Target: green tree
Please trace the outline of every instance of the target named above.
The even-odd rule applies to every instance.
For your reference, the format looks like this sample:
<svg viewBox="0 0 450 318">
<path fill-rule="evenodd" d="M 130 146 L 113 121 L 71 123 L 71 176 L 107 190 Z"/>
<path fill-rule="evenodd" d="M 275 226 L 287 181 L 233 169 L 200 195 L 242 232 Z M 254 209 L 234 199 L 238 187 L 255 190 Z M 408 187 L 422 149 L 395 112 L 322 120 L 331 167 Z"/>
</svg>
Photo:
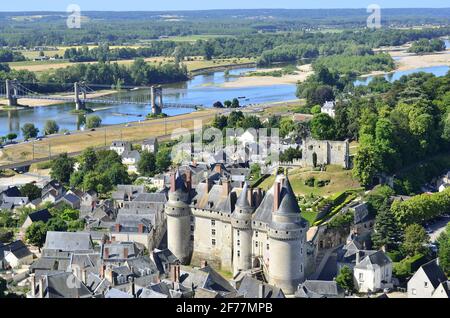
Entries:
<svg viewBox="0 0 450 318">
<path fill-rule="evenodd" d="M 0 243 L 8 243 L 12 241 L 14 237 L 14 233 L 12 230 L 8 230 L 3 228 L 0 228 Z"/>
<path fill-rule="evenodd" d="M 161 173 L 165 171 L 170 167 L 172 163 L 171 158 L 171 149 L 167 147 L 165 148 L 160 149 L 156 155 L 156 162 L 155 160 L 157 170 Z"/>
<path fill-rule="evenodd" d="M 51 162 L 51 167 L 50 176 L 54 179 L 59 181 L 63 183 L 69 183 L 72 172 L 73 174 L 75 160 L 72 158 L 68 157 L 67 153 L 63 153 Z"/>
<path fill-rule="evenodd" d="M 232 101 L 231 106 L 231 108 L 238 108 L 240 107 L 240 103 L 238 99 L 236 98 L 235 97 Z"/>
<path fill-rule="evenodd" d="M 138 171 L 142 176 L 146 176 L 150 177 L 155 175 L 156 169 L 156 157 L 154 154 L 147 151 L 145 151 L 141 154 L 141 158 L 137 166 Z"/>
<path fill-rule="evenodd" d="M 28 243 L 35 246 L 42 247 L 45 241 L 47 229 L 47 227 L 45 223 L 41 221 L 39 221 L 32 224 L 27 228 L 26 232 L 25 237 Z"/>
<path fill-rule="evenodd" d="M 5 298 L 6 296 L 6 292 L 7 294 L 8 288 L 7 281 L 1 277 L 0 278 L 0 298 Z"/>
<path fill-rule="evenodd" d="M 213 44 L 209 41 L 206 41 L 204 45 L 204 53 L 203 55 L 205 60 L 209 61 L 210 60 L 211 60 L 214 54 L 214 48 Z"/>
<path fill-rule="evenodd" d="M 227 127 L 227 117 L 223 115 L 216 115 L 212 123 L 212 127 L 222 130 Z"/>
<path fill-rule="evenodd" d="M 93 171 L 98 161 L 97 153 L 95 151 L 91 146 L 83 151 L 80 162 L 81 164 L 80 169 L 84 172 L 86 172 Z"/>
<path fill-rule="evenodd" d="M 31 123 L 28 123 L 24 124 L 22 128 L 21 128 L 24 139 L 26 140 L 37 137 L 38 133 L 39 133 L 39 129 L 38 129 Z"/>
<path fill-rule="evenodd" d="M 59 214 L 59 218 L 64 221 L 68 222 L 76 220 L 78 220 L 79 216 L 79 211 L 75 209 L 67 208 L 66 208 Z"/>
<path fill-rule="evenodd" d="M 16 226 L 16 221 L 13 216 L 13 212 L 12 214 L 9 210 L 0 210 L 0 229 L 1 227 L 6 228 L 11 228 Z"/>
<path fill-rule="evenodd" d="M 417 224 L 410 224 L 405 229 L 404 241 L 402 245 L 402 249 L 404 250 L 407 255 L 413 256 L 417 254 L 428 254 L 428 249 L 426 246 L 430 239 L 425 230 L 421 225 Z"/>
<path fill-rule="evenodd" d="M 312 135 L 315 139 L 322 140 L 334 140 L 336 135 L 335 128 L 335 124 L 333 119 L 329 115 L 324 113 L 319 114 L 314 116 L 310 123 L 311 131 Z"/>
<path fill-rule="evenodd" d="M 354 290 L 354 286 L 353 273 L 349 266 L 344 266 L 340 269 L 339 273 L 336 278 L 336 283 L 343 289 L 348 292 L 352 292 Z"/>
<path fill-rule="evenodd" d="M 233 103 L 229 100 L 225 100 L 224 103 L 224 104 L 226 108 L 230 108 L 232 104 Z"/>
<path fill-rule="evenodd" d="M 321 107 L 320 105 L 316 105 L 311 108 L 311 113 L 314 115 L 320 114 L 321 112 Z"/>
<path fill-rule="evenodd" d="M 23 196 L 28 197 L 29 200 L 31 201 L 41 197 L 41 189 L 38 187 L 33 183 L 28 183 L 20 187 L 20 191 Z"/>
<path fill-rule="evenodd" d="M 280 137 L 284 138 L 285 137 L 291 133 L 293 133 L 295 132 L 296 124 L 292 119 L 293 118 L 285 117 L 281 119 L 279 123 L 279 131 Z"/>
<path fill-rule="evenodd" d="M 361 185 L 366 187 L 372 185 L 377 174 L 379 170 L 380 165 L 380 158 L 376 148 L 374 145 L 369 145 L 365 146 L 361 146 L 358 151 L 354 161 L 354 172 L 355 176 L 360 180 Z"/>
<path fill-rule="evenodd" d="M 450 224 L 448 224 L 445 231 L 441 233 L 437 240 L 439 244 L 438 256 L 439 258 L 439 264 L 443 270 L 447 273 L 447 277 L 448 276 L 450 275 Z"/>
<path fill-rule="evenodd" d="M 228 127 L 231 128 L 235 128 L 240 127 L 240 123 L 244 118 L 244 114 L 241 112 L 243 111 L 234 111 L 230 113 L 228 117 Z"/>
<path fill-rule="evenodd" d="M 51 135 L 59 132 L 59 127 L 55 120 L 47 120 L 45 124 L 44 130 L 44 134 L 47 135 Z"/>
<path fill-rule="evenodd" d="M 252 164 L 250 168 L 250 174 L 253 178 L 253 180 L 256 180 L 260 178 L 261 176 L 261 169 L 260 165 L 256 164 Z"/>
<path fill-rule="evenodd" d="M 48 223 L 47 224 L 47 231 L 63 232 L 67 231 L 68 227 L 66 222 L 63 220 L 57 217 L 53 217 L 55 218 L 50 219 Z"/>
<path fill-rule="evenodd" d="M 87 117 L 86 124 L 86 128 L 89 129 L 97 128 L 101 126 L 102 121 L 100 117 L 96 115 L 91 116 Z"/>
<path fill-rule="evenodd" d="M 245 130 L 252 128 L 255 129 L 259 129 L 263 127 L 263 126 L 259 118 L 255 116 L 251 115 L 248 115 L 243 118 L 240 123 L 240 127 L 244 129 Z"/>
<path fill-rule="evenodd" d="M 390 209 L 390 206 L 386 200 L 380 207 L 376 216 L 375 221 L 374 231 L 372 235 L 372 240 L 376 248 L 384 247 L 388 250 L 396 250 L 401 242 L 402 237 L 401 233 L 402 233 L 401 229 L 398 224 Z"/>
<path fill-rule="evenodd" d="M 6 135 L 6 139 L 10 141 L 11 141 L 17 138 L 18 137 L 17 134 L 13 133 L 10 133 Z"/>
<path fill-rule="evenodd" d="M 104 186 L 101 175 L 99 173 L 95 171 L 90 171 L 84 175 L 82 186 L 84 191 L 97 191 L 98 185 L 102 184 Z"/>
</svg>

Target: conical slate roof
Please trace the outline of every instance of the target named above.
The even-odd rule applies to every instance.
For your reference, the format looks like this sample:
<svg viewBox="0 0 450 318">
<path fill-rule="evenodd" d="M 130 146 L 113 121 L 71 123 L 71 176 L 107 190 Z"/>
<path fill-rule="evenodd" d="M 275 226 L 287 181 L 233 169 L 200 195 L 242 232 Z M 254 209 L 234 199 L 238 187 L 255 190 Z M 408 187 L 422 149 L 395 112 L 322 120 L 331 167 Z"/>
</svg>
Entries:
<svg viewBox="0 0 450 318">
<path fill-rule="evenodd" d="M 180 191 L 187 192 L 187 188 L 186 187 L 185 182 L 181 174 L 180 173 L 179 169 L 177 169 L 175 179 L 175 191 Z"/>
<path fill-rule="evenodd" d="M 236 203 L 236 206 L 238 206 L 242 209 L 252 208 L 248 201 L 247 195 L 248 191 L 248 182 L 245 182 L 244 187 Z"/>
<path fill-rule="evenodd" d="M 302 212 L 301 211 L 298 205 L 297 199 L 293 191 L 290 183 L 288 178 L 286 177 L 283 184 L 280 195 L 281 199 L 281 200 L 277 214 L 283 215 L 290 214 L 299 214 Z"/>
</svg>

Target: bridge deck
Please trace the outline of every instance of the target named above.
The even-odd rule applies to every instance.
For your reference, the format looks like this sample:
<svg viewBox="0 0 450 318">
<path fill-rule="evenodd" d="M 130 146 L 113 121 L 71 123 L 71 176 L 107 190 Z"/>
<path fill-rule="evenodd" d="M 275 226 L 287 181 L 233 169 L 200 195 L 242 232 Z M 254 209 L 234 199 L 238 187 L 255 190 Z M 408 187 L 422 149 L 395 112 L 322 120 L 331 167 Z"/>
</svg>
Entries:
<svg viewBox="0 0 450 318">
<path fill-rule="evenodd" d="M 105 104 L 117 105 L 118 104 L 146 105 L 150 105 L 150 102 L 145 102 L 122 100 L 116 100 L 93 98 L 88 98 L 84 99 L 80 98 L 79 100 L 84 103 Z M 72 97 L 56 97 L 40 95 L 14 95 L 11 97 L 19 99 L 22 98 L 26 99 L 45 100 L 57 101 L 66 102 L 75 102 L 75 99 Z M 197 109 L 198 107 L 202 107 L 202 105 L 198 105 L 178 103 L 164 103 L 162 108 L 178 108 Z M 0 97 L 5 97 L 6 99 L 6 94 L 0 94 Z"/>
</svg>

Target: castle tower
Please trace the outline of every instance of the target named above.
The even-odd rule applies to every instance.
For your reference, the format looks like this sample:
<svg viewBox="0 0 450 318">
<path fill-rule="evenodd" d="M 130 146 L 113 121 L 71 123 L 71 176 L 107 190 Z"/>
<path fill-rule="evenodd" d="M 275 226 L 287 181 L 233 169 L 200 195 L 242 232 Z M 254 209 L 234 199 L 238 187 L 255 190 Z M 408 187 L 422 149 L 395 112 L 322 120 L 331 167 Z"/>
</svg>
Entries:
<svg viewBox="0 0 450 318">
<path fill-rule="evenodd" d="M 280 175 L 276 180 L 272 190 L 273 200 L 273 205 L 272 220 L 269 226 L 268 233 L 270 249 L 269 264 L 269 283 L 281 288 L 285 294 L 294 294 L 299 284 L 303 282 L 306 262 L 306 242 L 307 222 L 300 215 L 300 209 L 298 205 L 297 200 L 287 177 Z"/>
<path fill-rule="evenodd" d="M 182 264 L 187 264 L 190 262 L 191 252 L 191 237 L 190 222 L 191 216 L 189 204 L 190 181 L 191 182 L 189 175 L 187 178 L 187 186 L 179 172 L 171 173 L 170 181 L 169 199 L 165 207 L 165 212 L 167 216 L 167 237 L 169 250 L 179 259 Z"/>
<path fill-rule="evenodd" d="M 233 275 L 237 275 L 240 270 L 248 270 L 252 268 L 252 230 L 251 223 L 254 210 L 252 206 L 252 193 L 248 186 L 247 181 L 235 205 L 235 209 L 231 217 L 231 222 L 233 229 Z"/>
</svg>

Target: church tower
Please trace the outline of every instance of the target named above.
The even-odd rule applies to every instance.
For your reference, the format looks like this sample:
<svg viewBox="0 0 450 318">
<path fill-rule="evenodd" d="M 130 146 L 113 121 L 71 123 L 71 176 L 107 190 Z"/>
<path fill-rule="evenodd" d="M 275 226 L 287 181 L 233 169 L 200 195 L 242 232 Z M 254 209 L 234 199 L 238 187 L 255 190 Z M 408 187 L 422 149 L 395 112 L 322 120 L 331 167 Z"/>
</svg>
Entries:
<svg viewBox="0 0 450 318">
<path fill-rule="evenodd" d="M 191 255 L 191 233 L 190 224 L 191 216 L 189 202 L 191 182 L 189 172 L 186 178 L 187 180 L 186 184 L 179 172 L 170 174 L 170 183 L 169 198 L 165 207 L 165 211 L 167 218 L 167 231 L 168 249 L 179 259 L 182 264 L 189 264 Z"/>
<path fill-rule="evenodd" d="M 279 175 L 276 180 L 272 190 L 273 202 L 272 220 L 269 226 L 268 233 L 270 249 L 269 264 L 269 283 L 281 288 L 285 294 L 294 294 L 299 284 L 303 282 L 305 278 L 306 250 L 306 242 L 307 222 L 301 218 L 298 203 L 287 176 Z"/>
<path fill-rule="evenodd" d="M 235 205 L 234 211 L 231 217 L 231 221 L 233 230 L 233 275 L 235 275 L 242 270 L 244 271 L 252 268 L 252 214 L 254 211 L 252 199 L 252 193 L 248 186 L 247 181 Z"/>
</svg>

